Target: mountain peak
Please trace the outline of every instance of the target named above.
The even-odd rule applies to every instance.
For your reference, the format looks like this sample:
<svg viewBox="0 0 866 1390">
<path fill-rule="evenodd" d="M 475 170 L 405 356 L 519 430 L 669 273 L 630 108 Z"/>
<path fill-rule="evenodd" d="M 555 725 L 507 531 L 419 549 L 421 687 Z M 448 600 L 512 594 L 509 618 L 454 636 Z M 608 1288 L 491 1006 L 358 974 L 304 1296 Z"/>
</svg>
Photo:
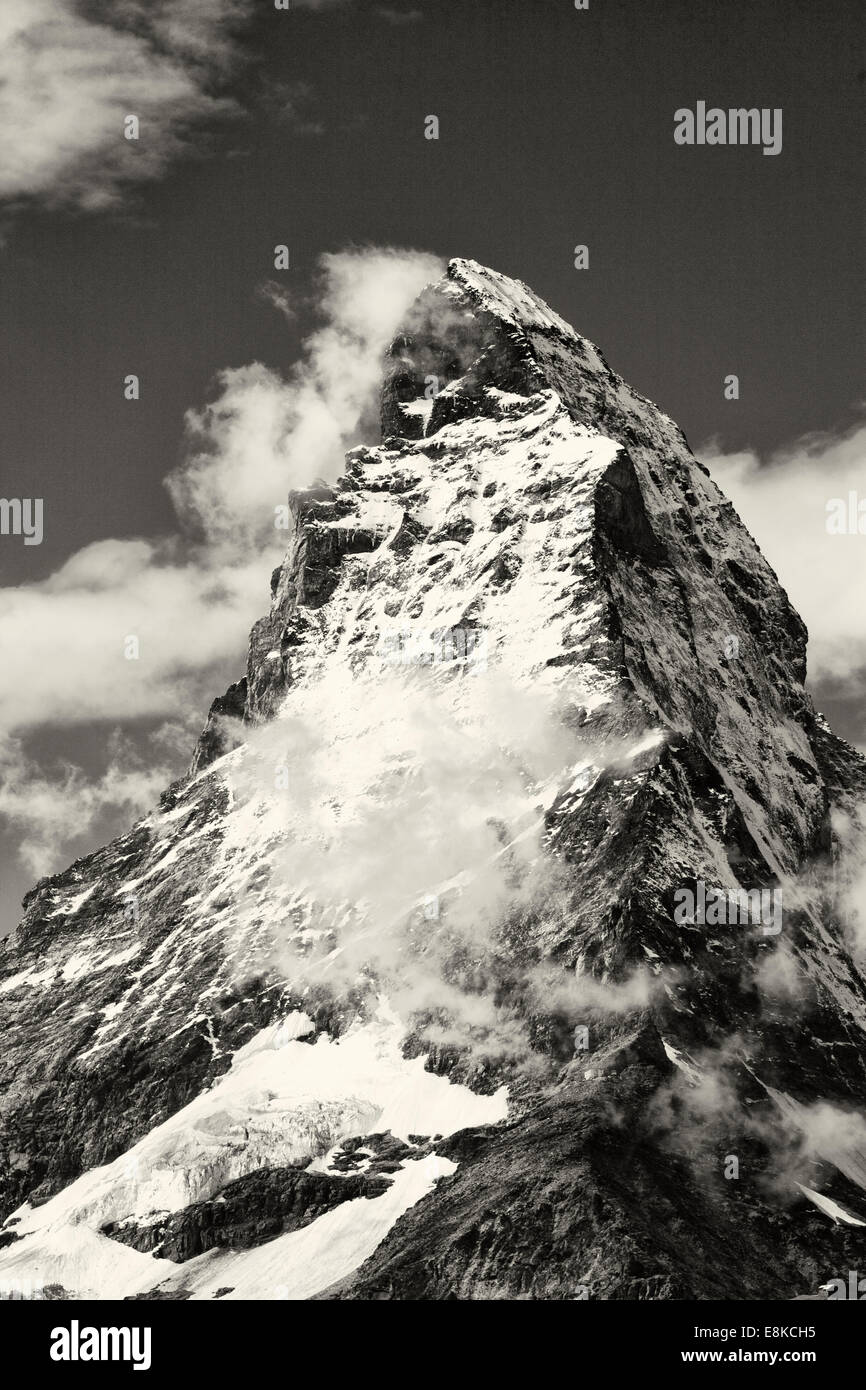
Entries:
<svg viewBox="0 0 866 1390">
<path fill-rule="evenodd" d="M 567 339 L 576 340 L 578 336 L 573 328 L 557 314 L 523 282 L 505 275 L 470 259 L 456 258 L 449 261 L 443 288 L 447 294 L 449 285 L 469 295 L 478 308 L 524 330 L 557 332 Z"/>
<path fill-rule="evenodd" d="M 289 551 L 272 577 L 270 609 L 252 630 L 246 673 L 214 705 L 189 774 L 127 835 L 38 886 L 0 970 L 8 1143 L 0 1147 L 0 1201 L 12 1217 L 0 1266 L 76 1292 L 115 1290 L 261 1298 L 276 1281 L 299 1297 L 571 1297 L 590 1278 L 594 1297 L 792 1297 L 803 1274 L 827 1277 L 850 1235 L 829 1230 L 825 1202 L 862 1225 L 864 1160 L 846 1117 L 862 1095 L 866 988 L 844 926 L 842 825 L 855 821 L 866 792 L 866 764 L 816 716 L 806 689 L 806 632 L 769 565 L 672 420 L 610 370 L 600 353 L 522 284 L 465 259 L 418 297 L 386 355 L 380 445 L 353 448 L 337 481 L 291 493 Z M 346 1260 L 331 1216 L 349 1171 L 364 1209 Z M 743 1182 L 725 1183 L 718 1161 L 740 1155 Z M 694 1260 L 666 1237 L 672 1222 L 702 1255 Z M 87 1253 L 109 1238 L 118 1245 L 117 1266 Z"/>
</svg>

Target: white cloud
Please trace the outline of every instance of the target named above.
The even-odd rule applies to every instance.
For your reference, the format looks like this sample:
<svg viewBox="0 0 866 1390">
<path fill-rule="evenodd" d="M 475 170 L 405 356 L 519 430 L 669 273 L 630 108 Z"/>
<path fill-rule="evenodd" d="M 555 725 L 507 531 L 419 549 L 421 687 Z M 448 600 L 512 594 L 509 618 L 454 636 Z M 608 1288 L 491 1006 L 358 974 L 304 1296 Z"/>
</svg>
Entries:
<svg viewBox="0 0 866 1390">
<path fill-rule="evenodd" d="M 11 658 L 0 664 L 0 737 L 97 720 L 125 723 L 145 719 L 177 720 L 178 714 L 199 710 L 202 724 L 208 702 L 242 669 L 250 625 L 267 608 L 269 572 L 285 550 L 286 532 L 274 527 L 275 512 L 292 488 L 337 475 L 346 450 L 375 411 L 384 350 L 413 298 L 442 268 L 434 257 L 385 249 L 356 249 L 322 258 L 316 300 L 321 323 L 306 342 L 304 356 L 287 379 L 259 364 L 220 373 L 218 399 L 188 416 L 190 457 L 166 480 L 179 515 L 179 533 L 163 539 L 99 540 L 72 555 L 54 574 L 39 583 L 0 590 L 0 648 Z M 168 780 L 163 770 L 143 782 L 133 768 L 111 769 L 92 787 L 80 770 L 65 768 L 59 778 L 30 772 L 31 795 L 26 790 L 21 761 L 8 755 L 0 758 L 0 812 L 25 834 L 26 862 L 44 872 L 72 801 L 81 824 L 90 825 L 102 806 L 139 806 Z M 125 638 L 138 637 L 139 659 L 126 659 Z M 177 742 L 179 730 L 167 725 L 162 743 Z"/>
<path fill-rule="evenodd" d="M 842 851 L 833 867 L 833 882 L 827 887 L 838 894 L 847 942 L 860 972 L 866 974 L 866 803 L 859 803 L 850 814 L 837 809 L 833 813 L 833 827 Z"/>
<path fill-rule="evenodd" d="M 246 555 L 255 541 L 263 541 L 273 527 L 274 507 L 283 502 L 288 488 L 308 485 L 318 476 L 331 481 L 341 470 L 344 454 L 365 426 L 372 426 L 385 349 L 405 312 L 422 287 L 442 274 L 442 263 L 432 256 L 378 248 L 360 248 L 321 257 L 316 306 L 324 321 L 307 342 L 304 358 L 294 371 L 288 386 L 277 374 L 258 364 L 221 373 L 222 394 L 214 404 L 188 414 L 187 426 L 196 452 L 167 482 L 178 512 L 188 522 L 202 525 L 211 544 L 233 547 Z"/>
<path fill-rule="evenodd" d="M 14 657 L 0 673 L 0 728 L 18 730 L 45 723 L 66 724 L 98 719 L 129 720 L 155 715 L 167 717 L 190 703 L 202 701 L 204 679 L 234 651 L 240 659 L 252 615 L 262 606 L 262 557 L 222 567 L 216 553 L 193 547 L 182 560 L 177 545 L 109 539 L 84 548 L 44 582 L 0 591 L 0 643 Z M 139 639 L 139 659 L 126 659 L 124 644 L 129 636 Z"/>
<path fill-rule="evenodd" d="M 42 876 L 56 867 L 58 856 L 86 837 L 105 812 L 122 812 L 127 819 L 138 816 L 152 805 L 170 775 L 167 767 L 154 762 L 144 767 L 139 756 L 117 734 L 111 741 L 109 764 L 100 778 L 91 780 L 75 765 L 65 761 L 48 776 L 27 756 L 18 740 L 0 739 L 0 815 L 18 837 L 18 856 L 24 866 L 36 876 Z"/>
<path fill-rule="evenodd" d="M 866 534 L 833 535 L 827 532 L 827 503 L 835 498 L 847 499 L 851 490 L 866 500 L 866 426 L 861 426 L 841 437 L 809 436 L 778 452 L 763 464 L 751 450 L 726 455 L 712 442 L 697 452 L 749 528 L 809 629 L 809 667 L 811 679 L 845 679 L 866 668 L 866 630 L 862 621 L 866 605 Z"/>
<path fill-rule="evenodd" d="M 38 200 L 50 206 L 97 210 L 116 204 L 129 184 L 156 178 L 185 146 L 187 129 L 194 123 L 221 117 L 234 110 L 234 103 L 216 90 L 217 81 L 230 69 L 236 54 L 232 29 L 250 11 L 249 0 L 127 0 L 84 7 L 75 0 L 4 0 L 0 18 L 0 200 Z M 140 118 L 140 139 L 124 139 L 124 118 L 132 113 Z"/>
<path fill-rule="evenodd" d="M 210 406 L 189 413 L 187 422 L 191 451 L 185 463 L 166 480 L 180 520 L 180 534 L 164 539 L 100 540 L 73 555 L 42 583 L 0 590 L 0 647 L 16 657 L 0 669 L 0 731 L 19 730 L 46 723 L 167 717 L 201 699 L 215 668 L 232 659 L 241 664 L 251 623 L 267 606 L 269 571 L 285 547 L 285 531 L 275 529 L 275 508 L 284 507 L 288 491 L 338 474 L 346 451 L 374 410 L 385 347 L 414 296 L 442 267 L 433 257 L 384 249 L 359 249 L 322 257 L 317 302 L 322 321 L 305 346 L 305 355 L 287 380 L 261 363 L 220 373 L 220 395 Z M 139 638 L 139 659 L 127 660 L 123 644 L 129 635 Z"/>
<path fill-rule="evenodd" d="M 297 687 L 276 720 L 252 730 L 245 753 L 231 768 L 234 811 L 226 830 L 233 884 L 246 882 L 252 862 L 271 871 L 269 892 L 313 903 L 314 932 L 303 958 L 284 948 L 285 918 L 275 919 L 272 961 L 299 989 L 305 981 L 351 988 L 365 972 L 376 976 L 400 1016 L 434 1011 L 428 1039 L 469 1044 L 482 1057 L 527 1055 L 527 1028 L 511 1004 L 496 1001 L 498 972 L 515 974 L 538 1000 L 553 998 L 550 979 L 496 962 L 510 955 L 499 936 L 502 921 L 521 907 L 527 919 L 564 908 L 555 869 L 539 849 L 545 827 L 541 807 L 549 780 L 588 750 L 564 724 L 550 693 L 514 688 L 501 668 L 441 681 L 432 667 L 370 669 L 360 677 L 350 663 L 333 662 L 325 683 Z M 230 957 L 247 961 L 242 945 L 247 912 L 256 915 L 259 905 L 251 898 L 232 915 Z M 554 1007 L 570 1016 L 587 995 L 562 987 Z M 601 985 L 593 999 L 600 1006 L 609 1000 Z M 521 939 L 526 948 L 533 930 L 526 921 Z"/>
</svg>

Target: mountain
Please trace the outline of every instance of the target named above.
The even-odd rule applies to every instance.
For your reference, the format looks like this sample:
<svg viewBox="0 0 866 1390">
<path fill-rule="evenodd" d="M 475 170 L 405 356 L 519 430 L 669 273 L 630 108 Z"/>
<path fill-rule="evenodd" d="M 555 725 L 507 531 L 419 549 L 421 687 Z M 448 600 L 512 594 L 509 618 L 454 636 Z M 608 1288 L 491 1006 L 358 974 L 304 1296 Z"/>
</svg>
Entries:
<svg viewBox="0 0 866 1390">
<path fill-rule="evenodd" d="M 831 732 L 806 693 L 806 630 L 761 552 L 673 422 L 611 371 L 600 352 L 518 281 L 458 259 L 415 303 L 384 364 L 381 446 L 352 449 L 339 480 L 290 495 L 289 552 L 271 579 L 271 611 L 252 628 L 246 675 L 214 702 L 187 774 L 131 832 L 33 888 L 16 934 L 0 955 L 0 1289 L 82 1298 L 569 1299 L 759 1299 L 807 1296 L 866 1257 L 866 980 L 850 904 L 866 789 L 866 761 Z"/>
</svg>

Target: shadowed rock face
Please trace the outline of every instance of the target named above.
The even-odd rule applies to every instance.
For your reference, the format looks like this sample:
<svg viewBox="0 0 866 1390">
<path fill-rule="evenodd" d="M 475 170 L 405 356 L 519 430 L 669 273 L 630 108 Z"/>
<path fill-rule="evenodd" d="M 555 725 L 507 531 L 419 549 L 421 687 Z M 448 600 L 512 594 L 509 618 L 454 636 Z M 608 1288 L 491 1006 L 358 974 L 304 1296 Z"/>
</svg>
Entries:
<svg viewBox="0 0 866 1390">
<path fill-rule="evenodd" d="M 731 1132 L 712 1131 L 697 1154 L 671 1148 L 646 1128 L 645 1118 L 659 1083 L 658 1072 L 632 1057 L 619 1074 L 593 1086 L 561 1086 L 512 1127 L 464 1131 L 437 1147 L 459 1162 L 457 1173 L 441 1182 L 435 1194 L 409 1211 L 358 1274 L 318 1295 L 322 1299 L 485 1300 L 568 1300 L 579 1298 L 614 1300 L 773 1299 L 794 1297 L 793 1290 L 819 1287 L 828 1269 L 862 1268 L 863 1231 L 833 1224 L 803 1198 L 786 1209 L 766 1200 L 767 1149 L 738 1135 L 741 1180 L 726 1182 L 716 1156 L 726 1151 Z"/>
<path fill-rule="evenodd" d="M 377 991 L 390 988 L 382 960 L 358 954 L 354 978 L 294 967 L 344 952 L 346 907 L 280 872 L 285 845 L 306 844 L 306 769 L 294 769 L 284 827 L 268 815 L 267 796 L 241 820 L 254 740 L 316 699 L 337 691 L 381 721 L 383 643 L 396 630 L 444 643 L 454 657 L 428 672 L 435 694 L 459 709 L 481 637 L 498 683 L 548 696 L 572 751 L 528 797 L 536 819 L 535 892 L 502 902 L 494 934 L 445 949 L 453 905 L 472 890 L 473 862 L 438 893 L 442 912 L 432 923 L 406 903 L 408 955 L 435 958 L 443 989 L 402 1019 L 403 1055 L 486 1098 L 509 1085 L 509 1119 L 438 1138 L 435 1121 L 393 1172 L 434 1153 L 458 1165 L 316 1296 L 362 1298 L 792 1298 L 866 1259 L 866 1125 L 863 963 L 852 958 L 839 902 L 848 872 L 839 829 L 857 824 L 866 794 L 866 763 L 828 730 L 806 693 L 806 630 L 752 539 L 671 420 L 614 374 L 598 351 L 519 283 L 459 259 L 415 304 L 384 365 L 381 446 L 353 449 L 337 482 L 292 495 L 288 556 L 272 578 L 270 612 L 253 627 L 246 675 L 213 705 L 187 777 L 130 833 L 33 889 L 15 938 L 0 955 L 0 1215 L 49 1198 L 86 1170 L 118 1158 L 222 1082 L 242 1048 L 298 1009 L 311 1025 L 294 1047 L 327 1047 L 368 1027 Z M 303 1119 L 207 1120 L 217 1161 L 171 1150 L 186 1197 L 149 1225 L 134 1186 L 100 1198 L 91 1226 L 140 1252 L 170 1247 L 171 1260 L 284 1239 L 348 1202 L 364 1222 L 390 1184 L 330 1160 L 312 1174 L 300 1170 L 382 1116 L 366 1078 L 343 1097 L 311 1095 Z M 701 885 L 784 893 L 784 928 L 677 920 L 677 893 Z M 452 991 L 494 1002 L 526 1042 L 521 1054 L 460 1035 L 448 1013 Z M 506 858 L 523 837 L 491 792 L 488 816 Z M 0 1276 L 37 1238 L 23 1223 L 21 1237 L 0 1246 Z"/>
<path fill-rule="evenodd" d="M 141 1251 L 159 1253 L 163 1258 L 182 1263 L 216 1247 L 251 1248 L 284 1233 L 300 1229 L 342 1203 L 362 1197 L 372 1199 L 386 1191 L 388 1179 L 362 1176 L 335 1177 L 328 1174 L 276 1168 L 262 1169 L 227 1185 L 216 1199 L 198 1203 L 163 1218 L 158 1215 L 146 1222 L 111 1223 L 103 1229 L 103 1234 Z"/>
</svg>

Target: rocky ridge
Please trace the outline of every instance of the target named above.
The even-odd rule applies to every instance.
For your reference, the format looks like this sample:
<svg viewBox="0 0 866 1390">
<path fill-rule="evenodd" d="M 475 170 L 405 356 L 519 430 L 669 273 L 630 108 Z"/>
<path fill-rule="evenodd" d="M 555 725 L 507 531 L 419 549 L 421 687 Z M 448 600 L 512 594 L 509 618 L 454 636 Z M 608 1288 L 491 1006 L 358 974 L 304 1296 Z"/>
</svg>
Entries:
<svg viewBox="0 0 866 1390">
<path fill-rule="evenodd" d="M 252 630 L 247 671 L 212 708 L 188 774 L 130 834 L 36 886 L 0 966 L 0 1215 L 9 1216 L 0 1276 L 87 1294 L 363 1298 L 792 1298 L 863 1259 L 866 993 L 838 898 L 845 874 L 840 827 L 857 822 L 866 789 L 866 764 L 815 714 L 806 687 L 806 632 L 770 567 L 673 422 L 613 373 L 600 353 L 520 283 L 460 259 L 416 303 L 385 365 L 381 446 L 352 450 L 341 479 L 293 495 L 290 551 L 272 579 L 271 611 Z M 784 930 L 676 922 L 675 893 L 698 883 L 784 894 Z M 386 1130 L 408 1150 L 386 1185 L 333 1204 L 324 1191 L 355 1176 L 337 1161 L 341 1143 Z M 265 1183 L 273 1213 L 249 1245 L 243 1197 Z M 290 1219 L 302 1165 L 319 1174 L 309 1222 Z M 212 1203 L 231 1207 L 227 1248 Z M 315 1278 L 294 1273 L 314 1252 Z"/>
</svg>

